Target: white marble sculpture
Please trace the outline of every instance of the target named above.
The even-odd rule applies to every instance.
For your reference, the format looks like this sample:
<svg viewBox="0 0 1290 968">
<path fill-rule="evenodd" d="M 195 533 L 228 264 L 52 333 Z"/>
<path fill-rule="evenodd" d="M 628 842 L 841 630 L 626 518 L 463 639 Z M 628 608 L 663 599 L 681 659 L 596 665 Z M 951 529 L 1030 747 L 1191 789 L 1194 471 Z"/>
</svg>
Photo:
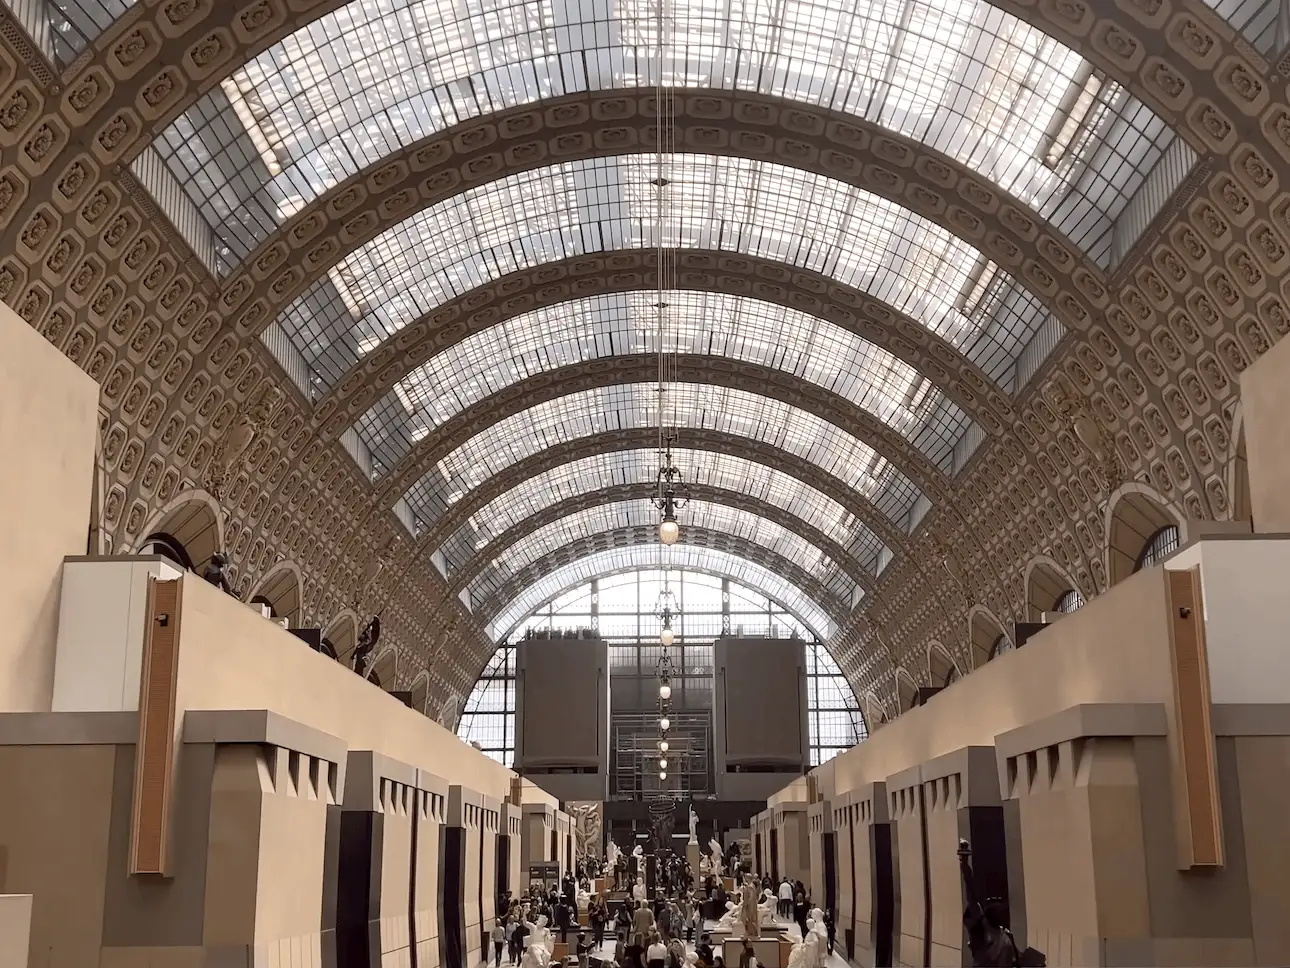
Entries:
<svg viewBox="0 0 1290 968">
<path fill-rule="evenodd" d="M 760 922 L 763 927 L 775 927 L 775 914 L 777 906 L 777 897 L 771 889 L 767 888 L 762 891 L 761 902 L 758 906 L 760 914 Z"/>
<path fill-rule="evenodd" d="M 711 864 L 708 855 L 700 854 L 699 871 L 700 875 L 706 876 L 711 873 Z"/>
<path fill-rule="evenodd" d="M 632 893 L 634 898 L 639 901 L 645 901 L 647 896 L 645 881 L 644 876 L 638 876 L 632 889 Z"/>
<path fill-rule="evenodd" d="M 553 934 L 547 926 L 547 917 L 539 916 L 535 922 L 524 922 L 529 932 L 528 943 L 521 961 L 521 968 L 549 968 L 554 945 Z"/>
<path fill-rule="evenodd" d="M 698 845 L 697 828 L 699 819 L 692 806 L 689 811 L 689 845 Z"/>
<path fill-rule="evenodd" d="M 721 877 L 724 871 L 723 858 L 723 851 L 720 843 L 715 837 L 709 841 L 711 872 L 712 874 L 719 878 Z"/>
<path fill-rule="evenodd" d="M 606 866 L 611 873 L 617 865 L 622 852 L 614 841 L 610 839 L 607 844 L 606 851 Z"/>
<path fill-rule="evenodd" d="M 716 932 L 727 933 L 734 933 L 739 920 L 740 914 L 739 910 L 733 901 L 726 901 L 726 911 L 718 921 L 714 929 Z"/>
</svg>

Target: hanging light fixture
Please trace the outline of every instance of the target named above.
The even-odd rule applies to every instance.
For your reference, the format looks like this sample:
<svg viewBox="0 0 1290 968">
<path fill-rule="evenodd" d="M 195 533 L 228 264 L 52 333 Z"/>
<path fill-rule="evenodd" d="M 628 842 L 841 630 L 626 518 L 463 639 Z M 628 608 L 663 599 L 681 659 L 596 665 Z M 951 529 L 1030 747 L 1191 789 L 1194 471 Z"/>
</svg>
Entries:
<svg viewBox="0 0 1290 968">
<path fill-rule="evenodd" d="M 665 740 L 661 740 L 658 745 L 661 752 L 666 753 L 669 749 L 669 743 Z"/>
<path fill-rule="evenodd" d="M 660 781 L 666 781 L 667 777 L 667 773 L 664 771 L 660 771 L 659 776 Z"/>
<path fill-rule="evenodd" d="M 672 690 L 671 689 L 670 680 L 665 676 L 660 680 L 659 693 L 660 698 L 664 700 L 670 699 Z"/>
<path fill-rule="evenodd" d="M 665 715 L 660 718 L 659 726 L 661 731 L 665 733 L 670 729 L 670 719 Z"/>
<path fill-rule="evenodd" d="M 666 758 L 661 758 L 659 762 L 659 766 L 661 770 L 666 770 L 668 762 Z"/>
</svg>

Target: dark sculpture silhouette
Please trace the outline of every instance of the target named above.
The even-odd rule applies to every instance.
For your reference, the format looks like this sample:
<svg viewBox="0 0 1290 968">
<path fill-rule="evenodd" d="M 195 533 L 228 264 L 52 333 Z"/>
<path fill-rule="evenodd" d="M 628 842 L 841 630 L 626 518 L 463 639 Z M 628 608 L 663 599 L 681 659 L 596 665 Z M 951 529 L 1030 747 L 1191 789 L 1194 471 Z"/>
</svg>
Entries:
<svg viewBox="0 0 1290 968">
<path fill-rule="evenodd" d="M 373 615 L 361 630 L 358 637 L 353 659 L 353 669 L 361 677 L 366 677 L 367 664 L 380 638 L 381 626 L 379 615 Z"/>
<path fill-rule="evenodd" d="M 1046 956 L 1032 947 L 1020 951 L 1009 928 L 1010 917 L 1007 903 L 999 898 L 978 899 L 971 862 L 971 846 L 967 840 L 960 840 L 958 853 L 967 904 L 963 918 L 973 965 L 977 968 L 1045 968 Z"/>
<path fill-rule="evenodd" d="M 207 582 L 220 588 L 227 594 L 234 594 L 227 574 L 228 562 L 226 556 L 221 552 L 215 552 L 211 556 L 202 573 L 202 578 Z"/>
</svg>

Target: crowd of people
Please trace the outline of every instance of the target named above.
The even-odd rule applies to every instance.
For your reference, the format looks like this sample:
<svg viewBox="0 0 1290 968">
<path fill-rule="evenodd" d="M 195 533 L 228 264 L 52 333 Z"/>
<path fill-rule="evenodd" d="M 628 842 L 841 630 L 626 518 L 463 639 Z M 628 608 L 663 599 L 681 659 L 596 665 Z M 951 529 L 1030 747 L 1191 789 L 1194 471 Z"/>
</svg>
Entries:
<svg viewBox="0 0 1290 968">
<path fill-rule="evenodd" d="M 660 859 L 653 897 L 644 897 L 644 877 L 632 871 L 628 882 L 616 875 L 613 883 L 621 891 L 629 885 L 635 890 L 614 903 L 592 889 L 595 876 L 612 873 L 595 863 L 580 865 L 577 874 L 566 874 L 559 886 L 534 883 L 526 896 L 514 899 L 508 891 L 499 900 L 499 919 L 491 934 L 493 963 L 499 968 L 504 956 L 510 965 L 524 965 L 534 925 L 549 925 L 554 939 L 566 943 L 569 959 L 582 968 L 616 968 L 687 968 L 687 944 L 693 943 L 697 968 L 725 968 L 723 957 L 706 928 L 707 922 L 717 920 L 727 907 L 728 895 L 721 878 L 708 875 L 698 890 L 693 889 L 694 875 L 685 859 L 672 856 Z M 777 886 L 768 874 L 761 877 L 759 886 L 777 899 L 777 916 L 796 923 L 805 938 L 808 914 L 812 906 L 809 889 L 801 882 L 783 878 Z M 758 968 L 751 944 L 745 941 L 737 968 Z M 833 951 L 834 925 L 831 910 L 824 913 L 830 955 Z M 606 946 L 606 937 L 612 937 L 612 953 Z"/>
</svg>

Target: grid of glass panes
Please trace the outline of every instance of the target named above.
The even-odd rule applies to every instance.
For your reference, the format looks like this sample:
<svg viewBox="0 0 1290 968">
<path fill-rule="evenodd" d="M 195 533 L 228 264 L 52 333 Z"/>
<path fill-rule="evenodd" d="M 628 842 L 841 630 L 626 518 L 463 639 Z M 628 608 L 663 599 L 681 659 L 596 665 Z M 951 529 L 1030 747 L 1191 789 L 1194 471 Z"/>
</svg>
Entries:
<svg viewBox="0 0 1290 968">
<path fill-rule="evenodd" d="M 649 153 L 558 163 L 512 175 L 467 190 L 415 214 L 349 253 L 282 312 L 276 321 L 314 372 L 313 393 L 333 386 L 354 363 L 398 331 L 456 296 L 523 268 L 586 253 L 662 246 L 719 250 L 763 257 L 817 271 L 888 303 L 952 343 L 999 382 L 1047 317 L 1034 302 L 992 305 L 995 315 L 985 312 L 978 284 L 1011 285 L 1011 278 L 960 237 L 888 199 L 825 176 L 756 159 L 679 153 L 669 164 L 668 219 L 658 220 L 657 160 Z"/>
<path fill-rule="evenodd" d="M 686 544 L 667 546 L 652 544 L 619 547 L 592 554 L 554 570 L 524 590 L 487 626 L 488 634 L 495 640 L 509 639 L 527 616 L 541 613 L 549 602 L 560 603 L 593 579 L 607 580 L 611 576 L 646 569 L 679 571 L 728 578 L 741 585 L 761 590 L 760 594 L 771 599 L 816 637 L 826 640 L 837 628 L 821 607 L 783 577 L 756 563 L 723 551 Z"/>
<path fill-rule="evenodd" d="M 806 651 L 809 731 L 810 737 L 810 762 L 812 766 L 818 765 L 867 738 L 867 730 L 853 692 L 827 649 L 817 643 L 810 643 Z"/>
<path fill-rule="evenodd" d="M 1074 589 L 1070 589 L 1060 595 L 1054 604 L 1053 610 L 1062 613 L 1069 613 L 1073 612 L 1086 603 L 1080 591 Z"/>
<path fill-rule="evenodd" d="M 946 472 L 951 470 L 953 447 L 970 423 L 965 413 L 909 364 L 837 325 L 793 309 L 747 297 L 700 291 L 665 292 L 667 352 L 732 358 L 787 372 L 842 396 L 903 435 Z M 575 299 L 514 317 L 447 347 L 403 378 L 359 419 L 355 428 L 380 470 L 392 467 L 421 439 L 480 400 L 535 375 L 572 364 L 612 356 L 658 352 L 659 293 L 640 290 Z"/>
<path fill-rule="evenodd" d="M 469 118 L 563 94 L 656 85 L 755 91 L 853 114 L 925 142 L 963 162 L 1050 217 L 1080 245 L 1100 256 L 1113 219 L 1158 155 L 1168 134 L 1161 120 L 1092 70 L 1078 54 L 1037 29 L 979 0 L 877 0 L 840 5 L 818 0 L 691 0 L 674 4 L 662 65 L 657 58 L 656 4 L 650 0 L 504 1 L 462 6 L 442 0 L 354 0 L 300 30 L 239 67 L 161 135 L 156 145 L 225 248 L 223 263 L 235 264 L 285 220 L 318 195 L 392 152 Z"/>
<path fill-rule="evenodd" d="M 515 749 L 515 645 L 502 645 L 496 650 L 473 689 L 466 703 L 456 732 L 462 739 L 479 747 L 485 754 L 509 767 L 513 766 Z"/>
<path fill-rule="evenodd" d="M 659 520 L 659 509 L 647 497 L 609 503 L 579 510 L 537 529 L 494 555 L 487 568 L 469 584 L 472 602 L 487 603 L 522 570 L 543 557 L 586 536 L 607 534 L 631 528 L 646 528 L 652 533 Z M 771 556 L 782 558 L 835 594 L 840 612 L 845 615 L 856 585 L 841 567 L 819 547 L 784 526 L 753 513 L 709 501 L 692 500 L 676 512 L 683 534 L 689 529 L 699 529 L 746 541 Z M 481 605 L 478 613 L 487 615 L 486 607 Z"/>
<path fill-rule="evenodd" d="M 521 641 L 526 633 L 594 628 L 609 643 L 611 687 L 617 690 L 610 708 L 650 709 L 656 701 L 656 669 L 663 652 L 658 640 L 662 625 L 658 612 L 659 597 L 665 586 L 676 596 L 680 614 L 671 622 L 678 643 L 669 651 L 678 673 L 672 679 L 674 703 L 684 709 L 711 708 L 713 662 L 712 643 L 726 628 L 735 635 L 803 638 L 806 649 L 808 720 L 811 763 L 816 766 L 868 736 L 853 690 L 824 646 L 788 610 L 768 596 L 738 582 L 680 568 L 667 570 L 654 566 L 598 578 L 565 591 L 532 612 L 517 626 L 510 641 Z"/>
<path fill-rule="evenodd" d="M 440 515 L 466 493 L 516 463 L 556 445 L 610 431 L 657 427 L 656 385 L 652 383 L 623 384 L 581 391 L 543 402 L 497 422 L 479 432 L 436 464 L 403 494 L 420 531 L 433 527 Z M 670 384 L 668 392 L 675 405 L 681 445 L 687 428 L 706 429 L 770 443 L 829 472 L 868 499 L 895 524 L 902 527 L 920 493 L 913 483 L 898 469 L 862 441 L 821 417 L 780 401 L 743 390 L 705 384 Z"/>
<path fill-rule="evenodd" d="M 450 576 L 458 572 L 495 539 L 532 516 L 545 512 L 551 507 L 609 487 L 629 485 L 651 486 L 655 483 L 660 462 L 656 448 L 595 454 L 545 471 L 504 492 L 471 515 L 440 547 Z M 781 469 L 733 455 L 676 447 L 672 452 L 674 464 L 692 487 L 712 488 L 751 496 L 796 516 L 844 548 L 867 570 L 873 572 L 883 543 L 873 531 L 837 501 L 792 475 L 792 467 Z"/>
<path fill-rule="evenodd" d="M 1180 531 L 1175 525 L 1168 525 L 1156 531 L 1146 542 L 1140 554 L 1134 571 L 1141 570 L 1158 564 L 1178 549 L 1180 541 Z"/>
</svg>

